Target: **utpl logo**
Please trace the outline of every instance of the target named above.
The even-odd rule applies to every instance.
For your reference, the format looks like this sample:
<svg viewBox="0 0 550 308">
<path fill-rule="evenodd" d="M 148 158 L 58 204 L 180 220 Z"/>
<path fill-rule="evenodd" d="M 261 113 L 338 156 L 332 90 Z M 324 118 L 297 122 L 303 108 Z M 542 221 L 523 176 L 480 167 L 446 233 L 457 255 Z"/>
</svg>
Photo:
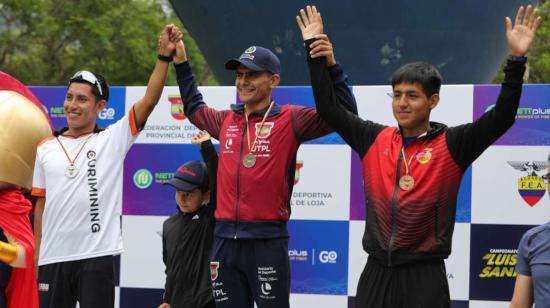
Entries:
<svg viewBox="0 0 550 308">
<path fill-rule="evenodd" d="M 145 189 L 149 187 L 152 183 L 153 181 L 153 176 L 151 172 L 149 170 L 145 169 L 139 169 L 134 173 L 133 180 L 136 187 L 140 189 Z"/>
</svg>

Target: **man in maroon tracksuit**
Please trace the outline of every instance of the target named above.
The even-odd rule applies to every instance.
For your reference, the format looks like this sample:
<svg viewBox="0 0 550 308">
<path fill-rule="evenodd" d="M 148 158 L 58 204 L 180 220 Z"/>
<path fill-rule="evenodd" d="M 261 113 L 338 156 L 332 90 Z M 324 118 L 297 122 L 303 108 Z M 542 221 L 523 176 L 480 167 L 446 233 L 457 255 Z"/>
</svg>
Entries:
<svg viewBox="0 0 550 308">
<path fill-rule="evenodd" d="M 289 203 L 293 186 L 296 155 L 299 146 L 302 142 L 317 138 L 332 132 L 331 128 L 320 118 L 315 109 L 289 105 L 279 105 L 271 99 L 271 93 L 279 84 L 281 71 L 279 59 L 270 50 L 257 46 L 250 47 L 238 58 L 227 62 L 225 68 L 236 71 L 235 84 L 242 104 L 231 105 L 231 109 L 219 111 L 208 107 L 203 101 L 192 72 L 182 43 L 178 47 L 174 62 L 185 113 L 192 123 L 202 130 L 208 131 L 212 136 L 220 141 L 216 219 L 211 267 L 211 274 L 214 296 L 217 307 L 229 307 L 248 308 L 255 302 L 259 308 L 270 307 L 284 308 L 289 307 L 290 275 L 287 222 L 291 211 Z M 355 102 L 339 65 L 331 57 L 326 62 L 336 92 L 346 104 L 345 108 L 357 114 Z"/>
<path fill-rule="evenodd" d="M 450 307 L 449 291 L 445 269 L 444 260 L 450 254 L 458 190 L 464 172 L 479 155 L 509 129 L 514 122 L 520 98 L 527 54 L 540 20 L 529 5 L 523 18 L 523 7 L 519 10 L 514 27 L 508 17 L 506 21 L 506 34 L 510 53 L 500 94 L 494 108 L 472 123 L 451 127 L 429 121 L 430 111 L 438 105 L 441 76 L 434 66 L 424 63 L 411 63 L 403 66 L 392 75 L 392 110 L 399 127 L 391 127 L 364 120 L 340 107 L 340 97 L 336 95 L 335 86 L 325 66 L 323 52 L 332 48 L 326 44 L 320 15 L 313 6 L 301 12 L 298 23 L 312 56 L 308 59 L 312 84 L 318 112 L 359 155 L 362 161 L 367 215 L 362 247 L 370 255 L 358 285 L 356 303 L 357 308 Z"/>
</svg>

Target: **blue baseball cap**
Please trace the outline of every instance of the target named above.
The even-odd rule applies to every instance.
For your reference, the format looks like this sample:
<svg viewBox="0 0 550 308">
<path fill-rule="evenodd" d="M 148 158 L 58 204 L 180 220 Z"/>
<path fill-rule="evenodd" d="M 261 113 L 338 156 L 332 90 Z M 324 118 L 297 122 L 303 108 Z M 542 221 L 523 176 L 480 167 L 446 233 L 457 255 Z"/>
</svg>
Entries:
<svg viewBox="0 0 550 308">
<path fill-rule="evenodd" d="M 273 52 L 266 48 L 258 46 L 251 46 L 242 53 L 239 58 L 235 59 L 231 59 L 227 61 L 225 65 L 226 69 L 231 70 L 236 70 L 240 63 L 241 64 L 251 70 L 256 71 L 266 71 L 270 72 L 274 74 L 280 74 L 281 70 L 281 66 L 280 62 L 278 58 Z"/>
<path fill-rule="evenodd" d="M 205 164 L 199 161 L 195 160 L 187 162 L 179 167 L 176 171 L 173 178 L 169 182 L 163 183 L 174 187 L 179 191 L 190 192 L 197 188 L 209 188 L 208 179 L 207 168 Z"/>
</svg>

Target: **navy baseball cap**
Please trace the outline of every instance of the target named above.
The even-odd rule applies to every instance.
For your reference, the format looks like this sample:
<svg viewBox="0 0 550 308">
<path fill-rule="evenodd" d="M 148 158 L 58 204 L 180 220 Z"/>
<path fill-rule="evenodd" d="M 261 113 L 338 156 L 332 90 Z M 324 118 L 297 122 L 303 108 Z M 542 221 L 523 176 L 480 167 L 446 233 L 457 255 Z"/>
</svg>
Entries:
<svg viewBox="0 0 550 308">
<path fill-rule="evenodd" d="M 199 161 L 196 160 L 187 162 L 178 168 L 175 173 L 173 178 L 169 181 L 165 183 L 174 187 L 179 191 L 189 192 L 197 188 L 208 188 L 208 177 L 206 165 Z"/>
<path fill-rule="evenodd" d="M 280 74 L 281 68 L 280 62 L 278 58 L 273 52 L 266 48 L 258 46 L 251 46 L 242 53 L 239 58 L 235 59 L 231 59 L 227 61 L 225 65 L 226 69 L 231 70 L 236 70 L 240 63 L 241 64 L 249 69 L 253 71 L 266 71 L 270 72 L 274 74 Z"/>
</svg>

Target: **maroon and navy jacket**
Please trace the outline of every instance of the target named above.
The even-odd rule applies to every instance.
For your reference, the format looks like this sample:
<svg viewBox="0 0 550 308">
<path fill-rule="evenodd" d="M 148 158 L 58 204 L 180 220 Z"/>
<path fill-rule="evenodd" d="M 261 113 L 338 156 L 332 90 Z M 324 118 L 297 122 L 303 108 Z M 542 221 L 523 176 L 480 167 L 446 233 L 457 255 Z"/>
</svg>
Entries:
<svg viewBox="0 0 550 308">
<path fill-rule="evenodd" d="M 405 158 L 410 161 L 409 171 L 415 182 L 414 187 L 407 191 L 399 188 L 399 180 L 405 173 L 404 157 L 401 153 L 403 138 L 398 127 L 389 127 L 364 120 L 340 107 L 340 96 L 335 95 L 334 86 L 327 70 L 323 59 L 308 59 L 312 84 L 318 112 L 358 154 L 362 161 L 366 209 L 366 224 L 363 239 L 363 248 L 369 255 L 390 266 L 430 259 L 444 259 L 450 254 L 452 235 L 454 227 L 458 192 L 464 172 L 478 156 L 513 125 L 521 94 L 523 74 L 526 62 L 509 60 L 505 69 L 505 78 L 495 107 L 473 123 L 453 127 L 431 122 L 429 131 L 417 138 L 405 147 Z"/>
<path fill-rule="evenodd" d="M 240 104 L 231 105 L 231 109 L 220 111 L 207 107 L 200 93 L 188 62 L 176 65 L 177 80 L 184 105 L 184 111 L 191 122 L 200 129 L 207 131 L 220 142 L 218 173 L 218 184 L 215 235 L 224 238 L 275 238 L 288 237 L 286 223 L 291 215 L 290 202 L 293 186 L 296 156 L 299 145 L 303 142 L 323 136 L 333 131 L 314 109 L 299 106 L 274 104 L 260 132 L 259 127 L 267 108 L 258 112 L 252 112 L 249 116 L 249 131 L 251 144 L 258 135 L 258 140 L 253 151 L 257 159 L 253 168 L 245 168 L 242 163 L 243 157 L 247 154 L 249 146 L 246 133 L 246 121 L 244 113 L 244 105 Z M 328 70 L 330 80 L 334 82 L 336 95 L 342 96 L 341 101 L 346 103 L 347 110 L 357 113 L 355 101 L 340 67 L 336 65 Z"/>
</svg>

